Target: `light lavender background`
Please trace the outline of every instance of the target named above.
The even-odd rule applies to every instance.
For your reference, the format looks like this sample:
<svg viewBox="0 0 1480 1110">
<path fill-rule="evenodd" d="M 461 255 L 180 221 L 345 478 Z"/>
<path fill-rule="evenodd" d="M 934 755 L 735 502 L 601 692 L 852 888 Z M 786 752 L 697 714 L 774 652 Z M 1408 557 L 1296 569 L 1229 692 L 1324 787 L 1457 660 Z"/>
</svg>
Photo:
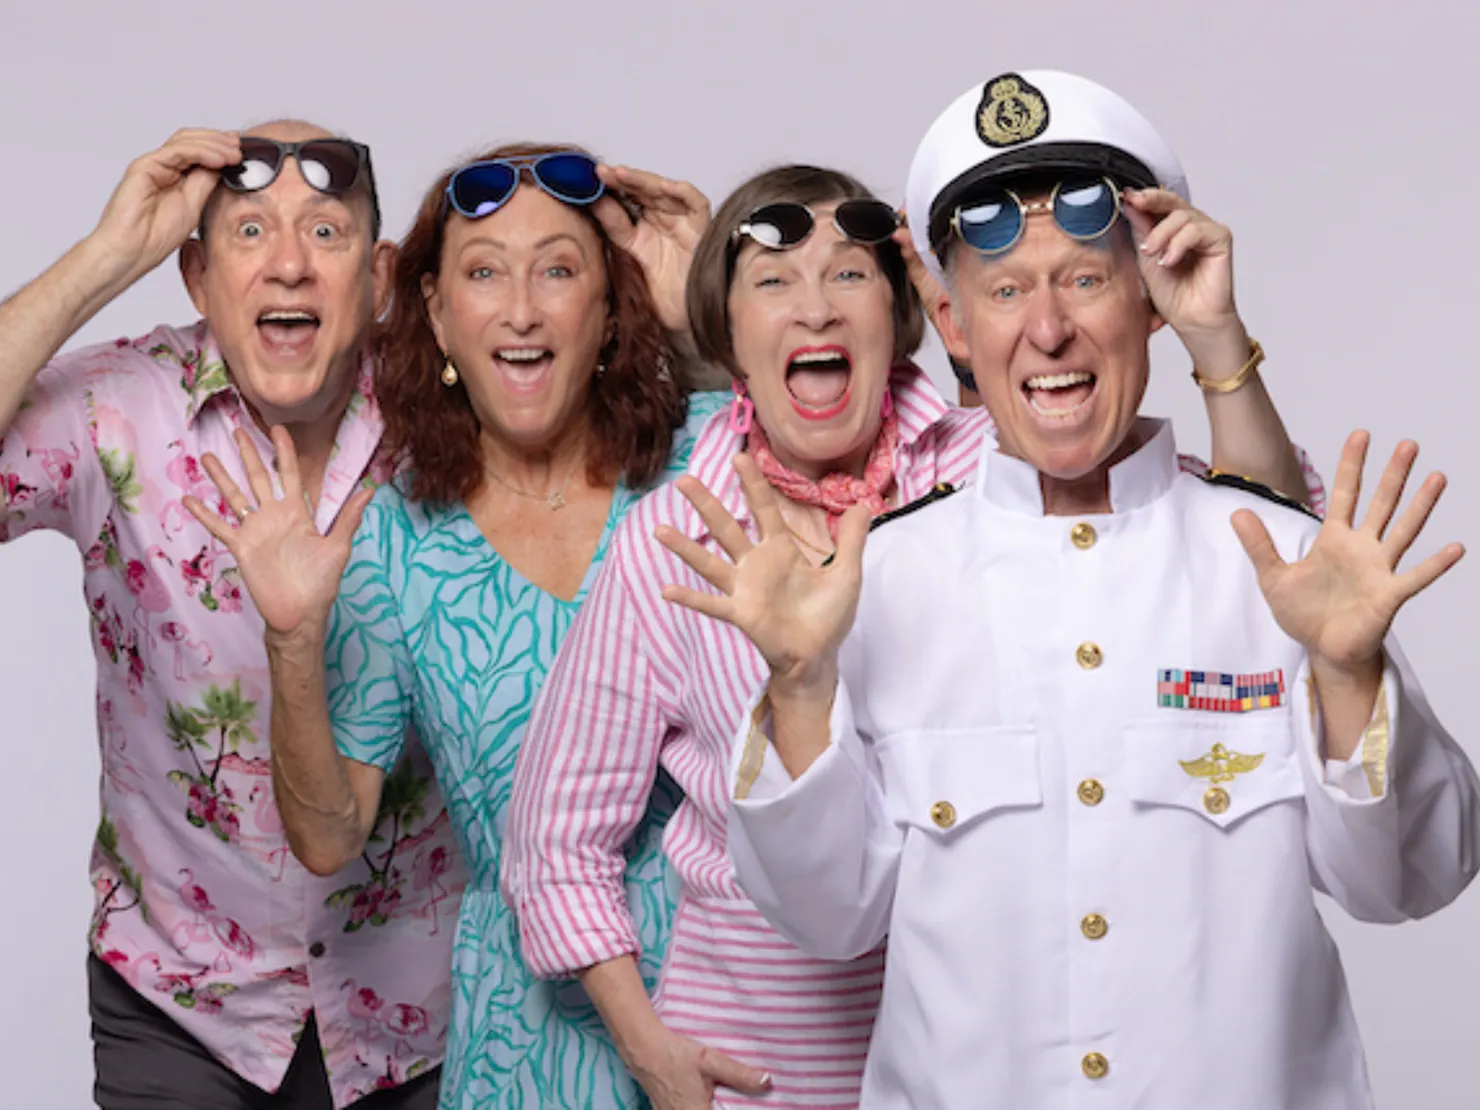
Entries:
<svg viewBox="0 0 1480 1110">
<path fill-rule="evenodd" d="M 691 178 L 714 198 L 764 164 L 799 158 L 851 169 L 896 203 L 915 143 L 936 112 L 966 87 L 1008 67 L 1076 69 L 1118 90 L 1158 123 L 1186 165 L 1197 202 L 1236 230 L 1240 309 L 1271 355 L 1265 373 L 1291 428 L 1329 475 L 1346 432 L 1368 424 L 1384 457 L 1399 436 L 1414 436 L 1454 483 L 1428 534 L 1480 547 L 1480 489 L 1471 456 L 1480 220 L 1475 219 L 1474 15 L 1453 0 L 1379 5 L 1285 0 L 1008 3 L 755 0 L 749 4 L 568 0 L 540 3 L 220 2 L 0 2 L 0 293 L 23 284 L 90 228 L 125 164 L 184 124 L 231 127 L 282 114 L 308 116 L 373 144 L 390 234 L 401 233 L 420 191 L 443 164 L 492 139 L 578 139 L 612 158 Z M 82 1107 L 91 1102 L 83 955 L 90 900 L 85 867 L 98 808 L 91 658 L 75 549 L 50 534 L 0 549 L 0 730 L 6 753 L 0 835 L 6 865 L 0 922 L 7 1000 L 0 1008 L 0 1103 L 8 1107 Z M 1395 929 L 1356 925 L 1332 911 L 1382 1107 L 1450 1110 L 1474 1106 L 1480 898 L 1473 890 L 1436 919 Z M 1475 556 L 1402 616 L 1398 628 L 1438 711 L 1475 754 Z M 105 311 L 78 339 L 92 342 L 191 317 L 170 263 Z M 1179 346 L 1159 337 L 1148 411 L 1176 417 L 1185 446 L 1206 449 L 1205 422 Z M 1228 1067 L 1258 1065 L 1227 1044 Z M 931 370 L 947 381 L 938 350 L 930 349 Z"/>
</svg>

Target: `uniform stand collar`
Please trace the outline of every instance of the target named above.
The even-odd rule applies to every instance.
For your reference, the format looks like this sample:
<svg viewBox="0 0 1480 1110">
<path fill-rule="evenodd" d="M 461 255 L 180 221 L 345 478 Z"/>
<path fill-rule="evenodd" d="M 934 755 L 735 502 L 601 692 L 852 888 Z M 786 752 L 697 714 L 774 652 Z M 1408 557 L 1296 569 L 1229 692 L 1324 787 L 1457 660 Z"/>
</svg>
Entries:
<svg viewBox="0 0 1480 1110">
<path fill-rule="evenodd" d="M 1141 417 L 1136 424 L 1146 442 L 1134 453 L 1110 469 L 1110 496 L 1112 513 L 1127 512 L 1150 504 L 1167 492 L 1178 473 L 1178 460 L 1170 421 Z M 1009 512 L 1038 516 L 1045 516 L 1039 473 L 1030 463 L 1000 453 L 993 441 L 984 446 L 978 473 L 977 496 Z"/>
</svg>

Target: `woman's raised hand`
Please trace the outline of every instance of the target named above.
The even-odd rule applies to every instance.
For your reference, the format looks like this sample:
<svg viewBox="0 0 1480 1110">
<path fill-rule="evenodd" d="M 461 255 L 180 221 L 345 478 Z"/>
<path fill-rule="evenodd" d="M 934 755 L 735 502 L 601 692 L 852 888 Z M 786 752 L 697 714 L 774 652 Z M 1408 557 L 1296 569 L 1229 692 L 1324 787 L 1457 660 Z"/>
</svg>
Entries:
<svg viewBox="0 0 1480 1110">
<path fill-rule="evenodd" d="M 635 256 L 643 267 L 661 321 L 670 332 L 688 332 L 685 287 L 695 247 L 710 222 L 710 205 L 704 194 L 691 184 L 630 167 L 602 164 L 597 171 L 610 192 L 596 203 L 593 210 L 613 242 Z M 626 205 L 616 199 L 612 193 L 620 194 Z"/>
<path fill-rule="evenodd" d="M 825 692 L 830 697 L 836 679 L 838 651 L 854 620 L 862 581 L 862 559 L 870 518 L 866 506 L 856 505 L 841 518 L 836 555 L 824 567 L 813 566 L 802 556 L 781 514 L 780 496 L 766 483 L 753 459 L 742 453 L 734 461 L 758 529 L 758 542 L 752 542 L 744 529 L 700 482 L 688 476 L 678 479 L 678 488 L 694 507 L 728 558 L 721 557 L 669 526 L 659 526 L 655 538 L 718 590 L 718 594 L 679 585 L 668 585 L 663 592 L 665 599 L 738 627 L 751 639 L 772 669 L 771 692 Z"/>
</svg>

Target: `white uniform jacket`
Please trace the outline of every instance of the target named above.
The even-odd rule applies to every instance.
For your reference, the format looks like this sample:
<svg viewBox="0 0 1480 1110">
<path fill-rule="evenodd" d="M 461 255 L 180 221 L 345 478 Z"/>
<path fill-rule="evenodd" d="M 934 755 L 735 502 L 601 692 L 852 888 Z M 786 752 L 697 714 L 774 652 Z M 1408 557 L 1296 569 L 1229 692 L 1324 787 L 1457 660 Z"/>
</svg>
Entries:
<svg viewBox="0 0 1480 1110">
<path fill-rule="evenodd" d="M 1044 515 L 1036 471 L 987 447 L 976 487 L 890 521 L 870 537 L 857 623 L 844 649 L 829 750 L 793 782 L 768 743 L 763 700 L 737 748 L 730 848 L 739 881 L 766 916 L 804 951 L 826 958 L 853 958 L 889 938 L 884 996 L 865 1072 L 863 1106 L 872 1110 L 1351 1110 L 1372 1105 L 1368 1078 L 1337 952 L 1316 911 L 1313 891 L 1324 890 L 1357 918 L 1388 923 L 1429 913 L 1456 897 L 1477 869 L 1477 779 L 1468 759 L 1437 723 L 1393 643 L 1374 716 L 1351 762 L 1322 765 L 1320 720 L 1302 650 L 1275 624 L 1228 518 L 1241 506 L 1260 514 L 1285 559 L 1301 557 L 1319 529 L 1315 519 L 1250 493 L 1178 473 L 1170 426 L 1147 423 L 1148 444 L 1111 471 L 1111 514 L 1080 519 Z"/>
</svg>

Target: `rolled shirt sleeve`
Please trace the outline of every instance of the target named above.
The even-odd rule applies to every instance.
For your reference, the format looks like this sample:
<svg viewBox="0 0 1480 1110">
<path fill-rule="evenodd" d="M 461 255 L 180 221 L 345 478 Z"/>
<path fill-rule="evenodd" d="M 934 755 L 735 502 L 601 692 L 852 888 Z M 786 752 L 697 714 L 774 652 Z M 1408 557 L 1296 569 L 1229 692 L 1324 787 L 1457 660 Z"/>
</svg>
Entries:
<svg viewBox="0 0 1480 1110">
<path fill-rule="evenodd" d="M 502 860 L 501 885 L 518 918 L 524 957 L 533 974 L 556 979 L 623 955 L 641 955 L 640 934 L 628 897 L 625 850 L 648 809 L 659 769 L 659 758 L 669 726 L 663 682 L 648 649 L 649 636 L 664 635 L 664 627 L 651 618 L 663 611 L 644 604 L 625 574 L 626 559 L 637 557 L 630 528 L 622 528 L 560 651 L 534 708 L 518 761 Z"/>
<path fill-rule="evenodd" d="M 1480 782 L 1460 748 L 1438 722 L 1397 643 L 1389 639 L 1381 686 L 1372 716 L 1354 755 L 1345 762 L 1322 761 L 1323 722 L 1307 665 L 1303 665 L 1294 686 L 1294 714 L 1306 783 L 1308 849 L 1316 882 L 1357 919 L 1392 923 L 1424 916 L 1450 903 L 1473 880 L 1480 857 Z"/>
</svg>

